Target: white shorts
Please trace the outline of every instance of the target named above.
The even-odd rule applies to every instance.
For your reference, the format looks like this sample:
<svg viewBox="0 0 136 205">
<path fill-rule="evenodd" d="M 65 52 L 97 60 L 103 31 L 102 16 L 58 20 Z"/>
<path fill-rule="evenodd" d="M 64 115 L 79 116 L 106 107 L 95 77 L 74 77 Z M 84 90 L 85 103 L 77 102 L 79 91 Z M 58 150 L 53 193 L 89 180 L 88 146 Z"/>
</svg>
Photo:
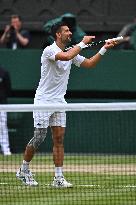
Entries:
<svg viewBox="0 0 136 205">
<path fill-rule="evenodd" d="M 50 112 L 34 111 L 33 113 L 34 123 L 34 127 L 37 128 L 47 128 L 49 126 L 57 126 L 66 127 L 66 113 L 64 112 L 53 112 L 55 113 Z"/>
</svg>

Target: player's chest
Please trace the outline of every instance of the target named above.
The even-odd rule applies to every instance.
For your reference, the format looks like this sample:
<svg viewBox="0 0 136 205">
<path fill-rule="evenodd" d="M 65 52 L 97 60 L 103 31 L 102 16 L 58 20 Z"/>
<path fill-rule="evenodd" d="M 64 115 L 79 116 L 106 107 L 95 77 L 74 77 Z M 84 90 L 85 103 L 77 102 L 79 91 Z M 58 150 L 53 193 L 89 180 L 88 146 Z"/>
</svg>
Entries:
<svg viewBox="0 0 136 205">
<path fill-rule="evenodd" d="M 61 70 L 62 72 L 68 70 L 70 70 L 72 62 L 73 61 L 57 61 L 56 68 L 57 70 Z"/>
</svg>

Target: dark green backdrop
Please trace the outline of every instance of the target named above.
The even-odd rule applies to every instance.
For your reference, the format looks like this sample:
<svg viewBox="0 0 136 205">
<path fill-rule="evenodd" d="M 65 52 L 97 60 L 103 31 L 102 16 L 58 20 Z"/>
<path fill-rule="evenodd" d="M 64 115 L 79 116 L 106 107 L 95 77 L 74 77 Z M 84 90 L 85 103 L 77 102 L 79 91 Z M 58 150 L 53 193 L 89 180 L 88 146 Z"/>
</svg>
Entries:
<svg viewBox="0 0 136 205">
<path fill-rule="evenodd" d="M 136 82 L 135 78 L 136 74 L 136 51 L 126 51 L 114 50 L 109 52 L 102 58 L 101 62 L 97 65 L 95 69 L 86 69 L 74 67 L 71 70 L 70 78 L 68 88 L 68 90 L 77 90 L 75 91 L 84 90 L 97 90 L 102 91 L 100 90 L 111 91 L 111 90 L 118 91 L 136 91 Z M 42 51 L 40 50 L 19 50 L 13 51 L 0 49 L 0 63 L 7 69 L 8 69 L 11 75 L 12 83 L 13 90 L 35 90 L 39 81 L 40 73 L 40 59 Z M 86 50 L 81 53 L 85 56 L 92 56 L 96 51 Z"/>
</svg>

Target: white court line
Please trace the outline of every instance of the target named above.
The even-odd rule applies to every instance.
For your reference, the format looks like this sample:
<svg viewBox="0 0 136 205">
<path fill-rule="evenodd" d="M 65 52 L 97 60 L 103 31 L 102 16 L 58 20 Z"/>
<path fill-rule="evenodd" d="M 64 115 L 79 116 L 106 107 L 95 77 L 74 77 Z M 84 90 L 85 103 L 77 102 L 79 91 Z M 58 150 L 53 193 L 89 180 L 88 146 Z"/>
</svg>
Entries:
<svg viewBox="0 0 136 205">
<path fill-rule="evenodd" d="M 123 187 L 125 187 L 125 188 L 136 188 L 136 185 L 127 185 L 127 186 L 123 186 Z M 122 187 L 122 186 L 121 187 Z"/>
<path fill-rule="evenodd" d="M 96 185 L 88 184 L 89 185 L 86 184 L 84 185 L 73 185 L 73 187 L 102 187 L 100 185 Z M 45 184 L 42 186 L 46 185 L 44 186 L 48 186 L 52 187 L 51 184 Z"/>
<path fill-rule="evenodd" d="M 103 188 L 105 187 L 100 185 L 96 184 L 98 185 L 90 184 L 81 184 L 77 185 L 73 185 L 73 189 L 75 187 L 89 187 L 87 188 L 92 187 L 96 187 Z M 115 186 L 110 188 L 136 188 L 136 185 L 125 185 L 127 186 L 123 185 L 118 185 L 120 186 Z M 41 186 L 45 186 L 43 185 L 50 187 L 52 187 L 51 184 L 44 184 Z"/>
<path fill-rule="evenodd" d="M 87 184 L 85 185 L 75 185 L 78 187 L 100 187 L 100 185 L 90 185 L 92 184 L 88 185 Z"/>
<path fill-rule="evenodd" d="M 80 185 L 76 184 L 78 185 L 73 185 L 73 189 L 75 187 L 89 187 L 87 188 L 92 187 L 96 187 L 103 188 L 105 187 L 98 184 L 97 185 L 93 184 L 78 184 Z M 120 186 L 116 186 L 113 188 L 136 188 L 136 185 L 118 185 Z M 42 184 L 39 186 L 45 186 L 52 187 L 51 184 Z M 12 184 L 1 182 L 0 181 L 0 185 L 10 185 Z"/>
</svg>

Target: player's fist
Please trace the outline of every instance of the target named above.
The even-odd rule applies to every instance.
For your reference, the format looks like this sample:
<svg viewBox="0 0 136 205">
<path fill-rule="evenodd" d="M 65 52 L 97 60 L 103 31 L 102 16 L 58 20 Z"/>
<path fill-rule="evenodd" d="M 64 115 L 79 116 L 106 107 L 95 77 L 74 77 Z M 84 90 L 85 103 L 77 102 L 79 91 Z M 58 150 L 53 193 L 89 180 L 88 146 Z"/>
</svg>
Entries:
<svg viewBox="0 0 136 205">
<path fill-rule="evenodd" d="M 95 37 L 96 36 L 84 36 L 82 42 L 85 44 L 91 43 L 92 41 Z"/>
<path fill-rule="evenodd" d="M 106 50 L 107 49 L 112 48 L 118 44 L 118 42 L 113 40 L 109 40 L 111 39 L 107 40 L 104 46 Z"/>
</svg>

